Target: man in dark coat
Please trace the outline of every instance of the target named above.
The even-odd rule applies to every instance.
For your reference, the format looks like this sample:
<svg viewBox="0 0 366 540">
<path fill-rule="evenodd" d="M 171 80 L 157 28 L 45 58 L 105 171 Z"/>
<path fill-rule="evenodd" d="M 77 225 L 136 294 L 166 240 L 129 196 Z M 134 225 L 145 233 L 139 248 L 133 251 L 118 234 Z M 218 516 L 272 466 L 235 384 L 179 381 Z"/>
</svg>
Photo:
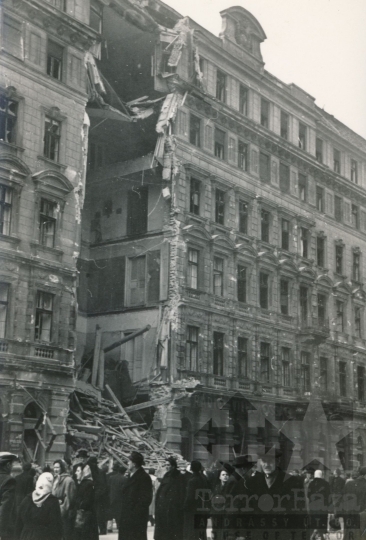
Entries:
<svg viewBox="0 0 366 540">
<path fill-rule="evenodd" d="M 328 513 L 332 513 L 333 506 L 331 500 L 331 496 L 329 483 L 323 478 L 323 471 L 317 469 L 314 474 L 314 479 L 309 483 L 307 495 L 309 502 L 309 510 L 310 514 L 321 515 L 327 517 Z M 327 519 L 324 519 L 324 527 L 318 527 L 314 532 L 313 536 L 324 539 L 327 532 Z"/>
<path fill-rule="evenodd" d="M 148 473 L 143 469 L 144 459 L 142 455 L 138 452 L 132 452 L 129 459 L 128 468 L 130 475 L 123 487 L 121 501 L 121 507 L 119 527 L 119 540 L 147 540 L 147 527 L 149 515 L 149 507 L 152 501 L 153 494 L 152 487 L 152 482 Z"/>
<path fill-rule="evenodd" d="M 99 531 L 100 534 L 103 535 L 107 534 L 107 519 L 108 497 L 108 486 L 107 481 L 106 472 L 100 469 L 99 469 L 96 456 L 90 456 L 87 462 L 91 470 L 93 480 L 94 484 L 95 496 L 95 504 L 96 508 Z"/>
<path fill-rule="evenodd" d="M 15 535 L 16 513 L 16 507 L 15 492 L 16 480 L 10 475 L 13 462 L 18 460 L 18 456 L 8 452 L 0 452 L 0 536 L 1 540 L 13 540 Z"/>
<path fill-rule="evenodd" d="M 24 463 L 23 466 L 23 472 L 17 476 L 16 475 L 15 496 L 16 508 L 18 512 L 18 510 L 20 505 L 22 501 L 27 495 L 33 491 L 34 487 L 34 471 L 30 463 Z"/>
<path fill-rule="evenodd" d="M 126 468 L 122 467 L 118 463 L 114 463 L 113 468 L 113 472 L 107 475 L 107 480 L 109 492 L 109 508 L 107 514 L 108 520 L 115 520 L 118 526 L 120 518 L 120 504 L 122 496 L 123 488 L 128 479 L 125 475 Z"/>
<path fill-rule="evenodd" d="M 155 501 L 155 529 L 154 536 L 155 540 L 183 540 L 183 528 L 184 518 L 182 510 L 185 496 L 185 480 L 183 476 L 177 468 L 177 461 L 171 456 L 167 461 L 167 471 L 162 479 L 157 491 Z"/>
<path fill-rule="evenodd" d="M 191 461 L 191 469 L 192 475 L 188 480 L 186 486 L 186 493 L 183 507 L 184 511 L 184 540 L 206 540 L 207 537 L 206 532 L 208 515 L 210 510 L 209 502 L 211 494 L 210 484 L 207 479 L 202 473 L 202 464 L 198 461 Z M 195 526 L 195 519 L 199 521 L 199 528 Z"/>
</svg>

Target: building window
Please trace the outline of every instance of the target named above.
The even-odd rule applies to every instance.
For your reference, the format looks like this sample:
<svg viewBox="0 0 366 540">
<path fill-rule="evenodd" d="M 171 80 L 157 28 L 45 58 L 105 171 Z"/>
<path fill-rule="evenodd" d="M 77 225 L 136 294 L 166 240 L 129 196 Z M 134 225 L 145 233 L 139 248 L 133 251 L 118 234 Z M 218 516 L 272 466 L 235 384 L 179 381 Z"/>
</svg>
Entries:
<svg viewBox="0 0 366 540">
<path fill-rule="evenodd" d="M 16 127 L 17 121 L 18 103 L 2 94 L 0 94 L 0 140 L 9 143 L 16 143 Z"/>
<path fill-rule="evenodd" d="M 190 143 L 197 147 L 201 147 L 201 119 L 195 115 L 191 114 L 190 117 Z"/>
<path fill-rule="evenodd" d="M 270 238 L 270 213 L 265 210 L 261 210 L 261 240 L 265 242 L 269 243 Z"/>
<path fill-rule="evenodd" d="M 21 23 L 5 14 L 4 13 L 3 22 L 2 33 L 3 47 L 7 52 L 19 58 L 23 57 L 22 56 L 23 43 L 22 34 L 22 25 Z"/>
<path fill-rule="evenodd" d="M 298 178 L 299 198 L 302 201 L 306 202 L 307 200 L 307 179 L 306 175 L 299 173 Z"/>
<path fill-rule="evenodd" d="M 362 338 L 362 320 L 361 307 L 355 307 L 354 310 L 354 315 L 355 333 L 356 337 L 361 338 Z"/>
<path fill-rule="evenodd" d="M 357 366 L 357 380 L 358 400 L 363 403 L 365 400 L 365 368 L 362 366 Z"/>
<path fill-rule="evenodd" d="M 240 84 L 239 97 L 239 110 L 243 115 L 247 115 L 248 113 L 248 90 L 245 86 L 241 85 Z"/>
<path fill-rule="evenodd" d="M 225 215 L 225 192 L 219 189 L 215 189 L 215 222 L 221 225 L 224 225 Z"/>
<path fill-rule="evenodd" d="M 351 160 L 351 181 L 355 183 L 356 185 L 358 182 L 358 164 L 356 160 L 352 159 Z"/>
<path fill-rule="evenodd" d="M 352 279 L 355 281 L 359 281 L 361 280 L 360 267 L 360 254 L 357 252 L 353 252 L 352 274 Z"/>
<path fill-rule="evenodd" d="M 261 101 L 261 109 L 260 122 L 263 127 L 268 128 L 269 128 L 269 102 L 266 100 L 262 98 Z"/>
<path fill-rule="evenodd" d="M 57 215 L 57 205 L 55 202 L 47 200 L 42 198 L 40 202 L 40 208 L 39 241 L 43 246 L 50 247 L 54 247 L 55 241 L 56 225 Z"/>
<path fill-rule="evenodd" d="M 13 192 L 12 189 L 4 185 L 0 184 L 0 233 L 4 235 L 9 235 L 11 231 L 11 224 L 12 202 L 12 196 Z"/>
<path fill-rule="evenodd" d="M 270 159 L 269 155 L 260 152 L 259 171 L 260 179 L 264 182 L 266 183 L 270 183 Z"/>
<path fill-rule="evenodd" d="M 238 143 L 238 167 L 243 170 L 246 171 L 248 170 L 248 145 L 240 141 Z"/>
<path fill-rule="evenodd" d="M 102 8 L 96 0 L 91 0 L 90 7 L 90 17 L 89 26 L 95 30 L 100 33 L 102 32 L 102 20 L 103 12 Z"/>
<path fill-rule="evenodd" d="M 302 150 L 306 150 L 307 148 L 307 128 L 305 124 L 299 123 L 299 132 L 298 145 Z"/>
<path fill-rule="evenodd" d="M 214 149 L 215 156 L 220 159 L 223 160 L 225 159 L 225 132 L 217 128 L 215 128 L 215 132 Z"/>
<path fill-rule="evenodd" d="M 328 359 L 325 357 L 320 357 L 319 361 L 320 365 L 320 387 L 322 391 L 326 391 L 328 388 Z"/>
<path fill-rule="evenodd" d="M 280 190 L 285 193 L 288 193 L 290 188 L 290 167 L 282 163 L 280 163 L 279 172 L 279 178 Z"/>
<path fill-rule="evenodd" d="M 324 237 L 320 236 L 317 236 L 316 252 L 317 254 L 317 265 L 321 267 L 325 267 L 325 241 Z"/>
<path fill-rule="evenodd" d="M 248 339 L 243 337 L 238 337 L 237 344 L 238 366 L 238 375 L 240 376 L 247 377 L 248 369 Z"/>
<path fill-rule="evenodd" d="M 289 115 L 283 111 L 281 111 L 280 118 L 280 136 L 286 140 L 288 140 L 289 132 Z"/>
<path fill-rule="evenodd" d="M 310 353 L 303 351 L 301 353 L 301 382 L 302 390 L 305 392 L 309 392 L 311 391 L 310 368 Z"/>
<path fill-rule="evenodd" d="M 1 282 L 0 285 L 0 338 L 5 338 L 6 334 L 7 318 L 8 310 L 9 288 L 9 284 Z"/>
<path fill-rule="evenodd" d="M 335 213 L 335 220 L 340 223 L 343 221 L 343 202 L 342 198 L 336 195 L 335 195 L 334 199 Z"/>
<path fill-rule="evenodd" d="M 339 332 L 344 332 L 344 304 L 341 300 L 336 300 L 336 330 Z"/>
<path fill-rule="evenodd" d="M 130 259 L 130 277 L 129 281 L 130 289 L 130 305 L 142 305 L 148 303 L 155 303 L 159 301 L 160 293 L 160 251 L 152 251 L 147 253 L 147 255 L 136 257 Z"/>
<path fill-rule="evenodd" d="M 59 159 L 60 135 L 61 135 L 61 122 L 54 119 L 46 116 L 45 121 L 44 149 L 44 156 L 49 159 L 57 162 Z"/>
<path fill-rule="evenodd" d="M 270 381 L 270 347 L 269 343 L 260 342 L 260 379 L 262 382 L 269 383 Z"/>
<path fill-rule="evenodd" d="M 269 305 L 269 275 L 265 273 L 261 272 L 260 271 L 259 278 L 259 303 L 261 308 L 264 309 L 268 309 Z"/>
<path fill-rule="evenodd" d="M 214 287 L 214 294 L 217 296 L 223 296 L 224 288 L 224 261 L 223 259 L 218 257 L 214 257 L 213 275 Z"/>
<path fill-rule="evenodd" d="M 290 230 L 290 223 L 289 221 L 285 219 L 281 219 L 281 248 L 285 250 L 289 250 Z"/>
<path fill-rule="evenodd" d="M 127 202 L 127 234 L 131 236 L 144 234 L 147 232 L 148 222 L 148 187 L 140 187 L 138 188 L 134 188 L 128 191 Z"/>
<path fill-rule="evenodd" d="M 35 332 L 35 340 L 39 341 L 50 342 L 51 340 L 52 325 L 53 315 L 53 295 L 42 291 L 38 291 L 36 301 L 36 309 Z"/>
<path fill-rule="evenodd" d="M 340 172 L 340 167 L 341 157 L 340 152 L 338 149 L 334 148 L 333 151 L 333 170 L 337 173 L 339 174 Z"/>
<path fill-rule="evenodd" d="M 57 9 L 58 9 L 61 11 L 66 11 L 66 0 L 48 0 L 49 3 Z"/>
<path fill-rule="evenodd" d="M 323 163 L 323 140 L 319 138 L 316 138 L 316 159 L 319 163 Z"/>
<path fill-rule="evenodd" d="M 200 213 L 200 188 L 201 182 L 193 178 L 191 178 L 190 183 L 190 213 L 197 215 L 201 214 Z"/>
<path fill-rule="evenodd" d="M 322 187 L 318 186 L 316 186 L 316 206 L 318 211 L 320 212 L 324 212 L 324 190 Z"/>
<path fill-rule="evenodd" d="M 248 205 L 247 203 L 243 201 L 239 201 L 239 232 L 245 234 L 249 233 L 248 232 Z"/>
<path fill-rule="evenodd" d="M 216 77 L 216 98 L 222 102 L 226 102 L 226 75 L 222 72 L 219 70 L 217 70 Z"/>
<path fill-rule="evenodd" d="M 281 314 L 286 315 L 290 314 L 289 313 L 289 284 L 288 280 L 282 279 L 280 281 L 280 304 Z"/>
<path fill-rule="evenodd" d="M 320 325 L 324 325 L 326 320 L 326 296 L 322 294 L 318 294 L 317 299 L 317 306 L 318 322 Z"/>
<path fill-rule="evenodd" d="M 342 275 L 343 271 L 343 246 L 341 245 L 336 245 L 335 248 L 335 272 L 340 275 Z"/>
<path fill-rule="evenodd" d="M 105 145 L 94 142 L 90 142 L 88 148 L 88 167 L 93 170 L 103 166 L 105 162 Z"/>
<path fill-rule="evenodd" d="M 301 323 L 307 325 L 308 321 L 308 288 L 304 286 L 300 286 L 299 292 L 300 298 L 300 317 Z"/>
<path fill-rule="evenodd" d="M 187 286 L 192 289 L 198 289 L 198 281 L 199 259 L 199 251 L 195 249 L 189 248 L 188 251 L 188 257 Z"/>
<path fill-rule="evenodd" d="M 308 258 L 308 244 L 309 232 L 307 228 L 301 227 L 300 232 L 300 234 L 301 256 L 304 258 Z"/>
<path fill-rule="evenodd" d="M 290 385 L 290 349 L 285 347 L 282 347 L 281 351 L 282 363 L 282 382 L 283 386 L 285 386 L 289 387 Z"/>
<path fill-rule="evenodd" d="M 339 365 L 339 384 L 340 396 L 342 397 L 346 397 L 347 393 L 347 367 L 346 362 L 340 360 Z"/>
<path fill-rule="evenodd" d="M 213 337 L 214 356 L 213 369 L 213 375 L 223 376 L 224 358 L 224 334 L 219 332 L 214 332 Z"/>
<path fill-rule="evenodd" d="M 64 48 L 58 44 L 50 40 L 48 41 L 47 60 L 47 74 L 52 77 L 61 81 L 62 77 L 63 57 L 64 52 Z"/>
<path fill-rule="evenodd" d="M 241 302 L 246 303 L 247 299 L 247 268 L 241 265 L 237 265 L 237 298 L 239 302 Z"/>
<path fill-rule="evenodd" d="M 187 368 L 191 371 L 197 371 L 198 365 L 198 339 L 199 329 L 194 326 L 187 326 L 186 354 L 186 364 Z"/>
<path fill-rule="evenodd" d="M 351 216 L 352 226 L 356 229 L 358 230 L 359 228 L 359 209 L 357 205 L 352 204 L 351 211 Z"/>
</svg>

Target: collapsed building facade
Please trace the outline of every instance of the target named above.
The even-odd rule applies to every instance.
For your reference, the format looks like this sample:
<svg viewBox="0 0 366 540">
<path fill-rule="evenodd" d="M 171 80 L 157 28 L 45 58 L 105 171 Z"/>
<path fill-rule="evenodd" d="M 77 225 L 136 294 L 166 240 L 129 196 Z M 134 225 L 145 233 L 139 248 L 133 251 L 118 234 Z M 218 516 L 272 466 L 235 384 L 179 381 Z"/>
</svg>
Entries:
<svg viewBox="0 0 366 540">
<path fill-rule="evenodd" d="M 325 467 L 349 470 L 363 463 L 365 452 L 365 329 L 364 254 L 366 250 L 366 141 L 316 105 L 314 98 L 294 84 L 286 84 L 266 71 L 260 48 L 266 37 L 261 25 L 245 8 L 234 7 L 221 12 L 223 24 L 219 38 L 158 0 L 43 0 L 7 0 L 2 4 L 1 109 L 0 255 L 1 449 L 24 453 L 26 459 L 48 460 L 64 455 L 69 397 L 76 389 L 100 402 L 106 385 L 113 391 L 116 409 L 138 414 L 168 450 L 209 463 L 216 458 L 231 460 L 238 453 L 256 454 L 264 447 L 280 444 L 287 467 L 300 468 L 315 460 Z M 73 428 L 92 416 L 86 411 L 83 418 L 73 416 Z M 84 439 L 95 440 L 97 430 L 88 426 Z M 133 339 L 124 339 L 141 329 Z"/>
</svg>

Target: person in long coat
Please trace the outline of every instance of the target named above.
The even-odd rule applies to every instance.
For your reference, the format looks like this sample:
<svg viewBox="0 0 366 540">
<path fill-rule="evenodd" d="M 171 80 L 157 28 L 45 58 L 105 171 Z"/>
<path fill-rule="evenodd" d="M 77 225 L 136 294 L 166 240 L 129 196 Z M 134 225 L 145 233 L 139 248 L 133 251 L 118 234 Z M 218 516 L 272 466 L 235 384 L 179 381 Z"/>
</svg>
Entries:
<svg viewBox="0 0 366 540">
<path fill-rule="evenodd" d="M 142 455 L 138 452 L 131 452 L 128 463 L 129 477 L 122 490 L 121 507 L 119 530 L 119 540 L 147 540 L 147 527 L 149 515 L 149 507 L 152 501 L 153 494 L 152 487 L 152 482 L 148 473 L 143 469 L 144 459 Z"/>
<path fill-rule="evenodd" d="M 98 467 L 97 456 L 90 456 L 87 463 L 90 467 L 94 484 L 95 496 L 95 504 L 96 508 L 99 531 L 100 534 L 103 535 L 107 534 L 107 510 L 109 505 L 108 496 L 108 484 L 107 479 L 106 472 Z"/>
<path fill-rule="evenodd" d="M 211 508 L 206 504 L 209 503 L 211 491 L 209 481 L 202 473 L 202 466 L 200 462 L 193 460 L 190 467 L 192 473 L 186 484 L 186 493 L 183 507 L 184 511 L 184 540 L 206 540 L 207 536 L 206 530 L 207 526 L 207 519 Z M 199 528 L 195 526 L 195 519 L 199 518 Z"/>
<path fill-rule="evenodd" d="M 310 514 L 327 516 L 328 514 L 333 512 L 333 507 L 331 499 L 331 493 L 329 484 L 323 477 L 323 472 L 320 470 L 316 470 L 314 474 L 314 479 L 309 484 L 307 494 L 309 502 L 309 510 Z M 325 519 L 325 526 L 319 527 L 314 531 L 313 536 L 324 539 L 327 532 L 327 519 Z"/>
<path fill-rule="evenodd" d="M 20 506 L 20 505 L 24 498 L 34 490 L 34 474 L 35 472 L 30 463 L 24 463 L 23 466 L 23 472 L 15 478 L 16 482 L 15 489 L 15 501 L 17 512 Z"/>
<path fill-rule="evenodd" d="M 81 463 L 75 466 L 76 488 L 76 493 L 73 506 L 74 521 L 73 526 L 73 540 L 98 540 L 98 524 L 96 514 L 93 482 L 90 467 Z M 82 522 L 79 521 L 80 514 L 82 517 Z"/>
<path fill-rule="evenodd" d="M 121 467 L 117 462 L 113 466 L 113 472 L 107 475 L 107 479 L 109 491 L 109 508 L 107 514 L 108 520 L 115 520 L 118 528 L 120 517 L 120 503 L 122 495 L 123 486 L 127 482 L 127 478 L 124 474 L 126 469 Z"/>
<path fill-rule="evenodd" d="M 72 534 L 72 526 L 73 520 L 72 507 L 75 495 L 76 489 L 75 483 L 71 476 L 66 471 L 66 464 L 61 460 L 56 460 L 53 465 L 54 477 L 54 481 L 52 490 L 52 494 L 58 499 L 60 506 L 61 514 L 63 525 L 64 540 L 71 540 Z"/>
<path fill-rule="evenodd" d="M 15 491 L 16 481 L 11 475 L 12 463 L 18 460 L 18 456 L 8 452 L 0 452 L 0 536 L 2 540 L 13 540 L 16 517 Z"/>
<path fill-rule="evenodd" d="M 155 540 L 183 540 L 183 528 L 184 518 L 182 508 L 185 496 L 185 478 L 178 469 L 177 462 L 172 456 L 167 461 L 167 471 L 161 481 L 156 493 L 155 504 L 155 527 L 154 536 Z"/>
<path fill-rule="evenodd" d="M 51 473 L 42 473 L 37 480 L 35 491 L 25 497 L 20 506 L 17 518 L 16 529 L 16 540 L 62 540 L 63 536 L 63 530 L 60 507 L 58 499 L 52 495 L 53 477 Z"/>
</svg>

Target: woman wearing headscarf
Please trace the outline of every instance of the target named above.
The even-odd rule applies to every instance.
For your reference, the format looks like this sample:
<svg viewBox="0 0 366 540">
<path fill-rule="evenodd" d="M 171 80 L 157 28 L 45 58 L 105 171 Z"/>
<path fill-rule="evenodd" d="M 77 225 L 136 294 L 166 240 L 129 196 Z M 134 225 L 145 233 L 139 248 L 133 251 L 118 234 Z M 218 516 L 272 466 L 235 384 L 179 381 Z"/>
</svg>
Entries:
<svg viewBox="0 0 366 540">
<path fill-rule="evenodd" d="M 169 457 L 166 463 L 167 471 L 163 477 L 157 490 L 155 502 L 155 527 L 154 536 L 155 540 L 183 540 L 183 532 L 184 516 L 182 510 L 185 494 L 185 481 L 184 477 L 178 469 L 177 462 L 173 457 Z"/>
<path fill-rule="evenodd" d="M 73 540 L 98 540 L 98 524 L 96 515 L 95 500 L 95 492 L 93 483 L 91 470 L 89 465 L 78 464 L 75 468 L 76 486 L 76 495 L 74 501 L 74 513 L 73 536 Z"/>
<path fill-rule="evenodd" d="M 62 540 L 63 533 L 60 506 L 56 497 L 52 495 L 53 477 L 51 473 L 42 473 L 37 480 L 36 487 L 32 493 L 26 496 L 20 505 L 16 527 L 16 538 L 19 540 Z"/>
<path fill-rule="evenodd" d="M 72 536 L 73 514 L 72 507 L 75 495 L 76 487 L 73 479 L 66 471 L 66 463 L 62 460 L 56 460 L 53 465 L 54 479 L 52 493 L 59 501 L 63 526 L 63 530 L 64 540 L 71 540 Z"/>
</svg>

